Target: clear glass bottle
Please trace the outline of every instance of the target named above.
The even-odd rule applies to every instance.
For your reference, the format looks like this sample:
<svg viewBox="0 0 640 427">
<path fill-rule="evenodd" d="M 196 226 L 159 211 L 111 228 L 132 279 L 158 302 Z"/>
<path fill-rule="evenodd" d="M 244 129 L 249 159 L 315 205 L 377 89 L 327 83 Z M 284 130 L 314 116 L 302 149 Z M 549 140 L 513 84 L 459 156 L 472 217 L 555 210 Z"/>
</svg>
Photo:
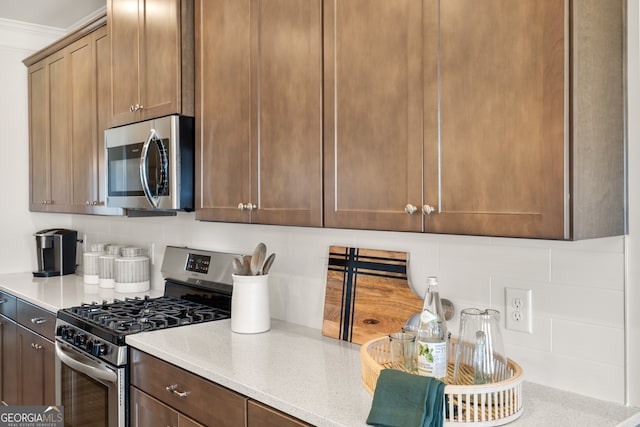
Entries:
<svg viewBox="0 0 640 427">
<path fill-rule="evenodd" d="M 416 343 L 418 355 L 418 374 L 426 376 L 431 376 L 440 379 L 444 379 L 447 374 L 447 329 L 439 293 L 437 277 L 427 277 L 427 289 L 425 295 L 424 302 L 417 334 Z"/>
</svg>

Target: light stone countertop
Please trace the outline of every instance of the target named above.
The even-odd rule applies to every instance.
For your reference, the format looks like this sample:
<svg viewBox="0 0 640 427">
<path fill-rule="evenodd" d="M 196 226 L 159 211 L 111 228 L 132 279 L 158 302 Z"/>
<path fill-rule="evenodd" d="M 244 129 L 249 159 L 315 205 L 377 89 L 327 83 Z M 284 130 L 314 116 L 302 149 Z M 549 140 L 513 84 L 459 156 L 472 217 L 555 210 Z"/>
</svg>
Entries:
<svg viewBox="0 0 640 427">
<path fill-rule="evenodd" d="M 210 380 L 317 426 L 344 427 L 364 426 L 373 399 L 364 389 L 360 376 L 360 346 L 321 336 L 321 331 L 272 319 L 272 330 L 262 334 L 244 335 L 230 332 L 230 319 L 214 322 L 131 335 L 125 338 L 130 345 Z M 523 382 L 524 414 L 518 419 L 508 425 L 514 427 L 609 427 L 634 427 L 640 425 L 640 408 L 630 408 L 531 383 Z"/>
<path fill-rule="evenodd" d="M 63 308 L 67 308 L 93 302 L 112 301 L 116 299 L 122 300 L 126 298 L 141 297 L 146 295 L 155 296 L 161 296 L 163 292 L 154 290 L 141 293 L 117 293 L 112 289 L 101 288 L 97 285 L 84 285 L 83 277 L 75 274 L 46 278 L 36 277 L 30 272 L 20 273 L 0 274 L 0 290 L 5 291 L 17 297 L 54 313 Z"/>
<path fill-rule="evenodd" d="M 218 321 L 127 336 L 128 343 L 155 356 L 317 426 L 346 427 L 364 427 L 372 399 L 361 384 L 359 346 L 321 336 L 321 331 L 276 320 L 272 321 L 272 329 L 264 334 L 246 335 L 231 333 L 229 320 Z M 531 383 L 523 383 L 524 413 L 519 419 L 508 425 L 512 427 L 635 427 L 640 426 L 640 408 L 631 408 Z M 134 294 L 115 293 L 113 289 L 103 289 L 95 285 L 85 285 L 81 275 L 70 275 L 48 278 L 34 278 L 31 272 L 0 274 L 0 289 L 51 312 L 85 303 L 108 301 L 146 295 L 153 297 L 162 295 L 162 291 L 155 290 Z"/>
</svg>

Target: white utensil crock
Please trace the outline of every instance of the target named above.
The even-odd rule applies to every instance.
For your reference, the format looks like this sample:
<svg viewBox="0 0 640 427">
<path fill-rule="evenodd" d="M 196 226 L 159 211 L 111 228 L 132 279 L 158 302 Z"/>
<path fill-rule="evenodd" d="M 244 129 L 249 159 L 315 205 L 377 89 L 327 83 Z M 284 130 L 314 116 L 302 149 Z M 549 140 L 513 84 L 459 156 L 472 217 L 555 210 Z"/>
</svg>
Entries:
<svg viewBox="0 0 640 427">
<path fill-rule="evenodd" d="M 270 330 L 269 286 L 268 288 L 268 281 L 269 275 L 263 275 L 249 276 L 233 274 L 233 287 L 231 307 L 231 328 L 233 332 L 248 334 L 261 333 Z"/>
</svg>

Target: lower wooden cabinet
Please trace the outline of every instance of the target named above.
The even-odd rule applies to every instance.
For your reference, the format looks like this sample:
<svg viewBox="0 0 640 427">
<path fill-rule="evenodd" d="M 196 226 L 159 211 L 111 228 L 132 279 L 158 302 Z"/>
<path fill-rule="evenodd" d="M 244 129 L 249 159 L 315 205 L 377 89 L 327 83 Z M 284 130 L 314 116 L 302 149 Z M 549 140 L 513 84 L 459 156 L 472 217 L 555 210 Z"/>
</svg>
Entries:
<svg viewBox="0 0 640 427">
<path fill-rule="evenodd" d="M 130 409 L 131 427 L 164 426 L 195 427 L 199 426 L 224 427 L 303 427 L 311 425 L 214 383 L 131 347 L 130 352 Z"/>
<path fill-rule="evenodd" d="M 54 343 L 28 329 L 18 325 L 16 337 L 18 342 L 19 360 L 18 366 L 19 380 L 18 389 L 20 405 L 55 405 L 55 354 Z"/>
<path fill-rule="evenodd" d="M 131 417 L 130 426 L 133 427 L 159 426 L 186 427 L 203 427 L 203 425 L 189 418 L 156 399 L 141 391 L 134 387 L 131 387 L 131 409 L 130 413 Z"/>
<path fill-rule="evenodd" d="M 268 406 L 256 401 L 250 400 L 247 405 L 247 427 L 306 427 L 311 425 L 299 420 Z"/>
<path fill-rule="evenodd" d="M 55 405 L 55 359 L 54 340 L 55 315 L 45 310 L 4 293 L 0 293 L 1 312 L 0 319 L 0 390 L 2 403 L 6 405 Z"/>
<path fill-rule="evenodd" d="M 136 424 L 134 418 L 142 419 L 152 416 L 170 416 L 169 413 L 149 413 L 150 401 L 145 397 L 153 397 L 166 408 L 178 415 L 182 415 L 198 422 L 203 425 L 221 427 L 245 427 L 245 415 L 246 397 L 211 382 L 175 366 L 135 349 L 130 349 L 130 381 L 132 389 L 130 406 L 131 410 L 132 426 L 171 425 L 175 424 L 144 423 Z M 142 391 L 145 395 L 141 404 L 136 398 L 142 395 L 137 391 Z"/>
<path fill-rule="evenodd" d="M 5 316 L 0 315 L 0 397 L 3 405 L 18 405 L 18 372 L 16 368 L 18 360 L 17 340 L 16 336 L 17 332 L 17 324 Z"/>
</svg>

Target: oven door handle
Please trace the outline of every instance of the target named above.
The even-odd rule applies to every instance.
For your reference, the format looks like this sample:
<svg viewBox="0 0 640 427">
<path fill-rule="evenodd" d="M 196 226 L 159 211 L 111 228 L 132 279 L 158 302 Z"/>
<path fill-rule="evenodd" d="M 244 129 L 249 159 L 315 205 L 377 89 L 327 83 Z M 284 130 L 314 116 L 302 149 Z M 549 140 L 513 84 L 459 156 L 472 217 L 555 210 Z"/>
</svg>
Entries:
<svg viewBox="0 0 640 427">
<path fill-rule="evenodd" d="M 66 352 L 63 347 L 62 344 L 57 341 L 55 343 L 55 349 L 56 355 L 60 360 L 63 363 L 71 368 L 92 378 L 112 383 L 117 383 L 117 374 L 110 370 L 93 362 L 87 358 L 87 363 L 82 362 L 77 360 Z"/>
</svg>

